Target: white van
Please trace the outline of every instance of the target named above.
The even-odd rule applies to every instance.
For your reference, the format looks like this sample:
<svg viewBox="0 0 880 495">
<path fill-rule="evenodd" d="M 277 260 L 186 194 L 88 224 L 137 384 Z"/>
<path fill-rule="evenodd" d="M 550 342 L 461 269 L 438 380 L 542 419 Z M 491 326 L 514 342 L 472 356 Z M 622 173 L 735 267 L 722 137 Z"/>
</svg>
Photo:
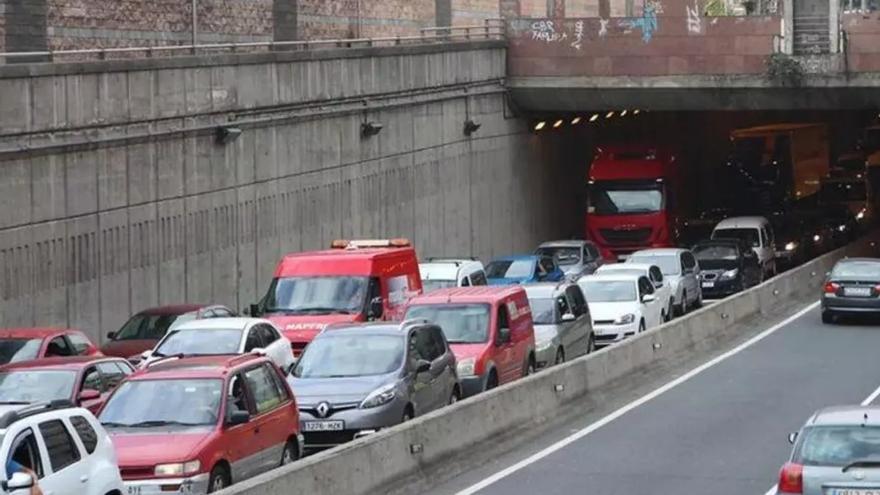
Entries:
<svg viewBox="0 0 880 495">
<path fill-rule="evenodd" d="M 754 216 L 746 217 L 732 217 L 719 222 L 714 229 L 711 236 L 712 239 L 740 239 L 746 241 L 753 249 L 757 255 L 763 270 L 764 277 L 769 278 L 777 273 L 775 253 L 775 237 L 772 227 L 766 218 Z"/>
<path fill-rule="evenodd" d="M 423 286 L 423 291 L 427 292 L 442 288 L 476 286 L 487 285 L 488 283 L 483 264 L 475 259 L 443 258 L 430 258 L 418 264 Z"/>
</svg>

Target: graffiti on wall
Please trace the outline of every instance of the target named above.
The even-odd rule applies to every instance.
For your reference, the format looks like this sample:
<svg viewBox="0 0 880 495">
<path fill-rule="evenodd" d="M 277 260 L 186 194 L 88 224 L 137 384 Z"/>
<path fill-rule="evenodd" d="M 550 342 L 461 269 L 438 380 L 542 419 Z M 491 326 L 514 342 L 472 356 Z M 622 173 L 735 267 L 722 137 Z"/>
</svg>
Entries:
<svg viewBox="0 0 880 495">
<path fill-rule="evenodd" d="M 625 29 L 625 33 L 634 30 L 641 30 L 643 42 L 648 43 L 652 40 L 654 34 L 658 28 L 658 22 L 657 17 L 658 11 L 662 11 L 662 5 L 658 2 L 647 2 L 644 7 L 642 17 L 630 19 L 625 19 L 618 22 L 619 26 Z"/>
<path fill-rule="evenodd" d="M 584 20 L 579 20 L 575 22 L 574 33 L 574 40 L 570 45 L 580 51 L 582 48 L 582 44 L 584 37 Z"/>
<path fill-rule="evenodd" d="M 542 20 L 532 23 L 531 28 L 531 39 L 537 41 L 542 41 L 548 43 L 560 42 L 568 38 L 568 34 L 564 31 L 564 27 L 561 31 L 557 30 L 554 21 L 550 20 Z"/>
<path fill-rule="evenodd" d="M 702 19 L 699 12 L 699 7 L 696 0 L 695 1 L 693 7 L 687 5 L 685 6 L 687 15 L 687 29 L 690 34 L 702 34 Z"/>
</svg>

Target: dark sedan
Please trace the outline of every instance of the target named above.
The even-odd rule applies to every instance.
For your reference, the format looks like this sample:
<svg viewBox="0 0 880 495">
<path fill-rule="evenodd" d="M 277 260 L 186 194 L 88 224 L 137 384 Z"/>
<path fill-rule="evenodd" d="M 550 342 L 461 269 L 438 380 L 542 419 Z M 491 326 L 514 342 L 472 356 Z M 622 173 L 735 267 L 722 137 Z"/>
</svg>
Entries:
<svg viewBox="0 0 880 495">
<path fill-rule="evenodd" d="M 692 251 L 697 259 L 701 270 L 701 285 L 703 296 L 707 298 L 720 298 L 736 293 L 760 283 L 762 279 L 762 271 L 755 252 L 748 246 L 738 240 L 713 240 L 699 243 L 693 247 Z"/>
<path fill-rule="evenodd" d="M 827 276 L 821 304 L 822 308 L 822 322 L 827 323 L 834 323 L 840 315 L 867 314 L 880 314 L 880 265 L 880 259 L 872 258 L 850 258 L 839 261 Z"/>
</svg>

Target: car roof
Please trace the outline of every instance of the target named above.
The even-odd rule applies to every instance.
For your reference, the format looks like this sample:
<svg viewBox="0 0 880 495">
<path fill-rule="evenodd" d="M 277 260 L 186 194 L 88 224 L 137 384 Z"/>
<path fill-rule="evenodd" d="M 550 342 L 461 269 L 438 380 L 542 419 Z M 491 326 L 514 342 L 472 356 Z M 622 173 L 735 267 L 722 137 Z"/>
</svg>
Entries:
<svg viewBox="0 0 880 495">
<path fill-rule="evenodd" d="M 561 282 L 556 283 L 541 283 L 527 284 L 522 286 L 525 290 L 529 298 L 551 298 L 564 291 L 567 286 L 572 284 Z"/>
<path fill-rule="evenodd" d="M 611 272 L 609 273 L 599 273 L 585 276 L 580 278 L 579 280 L 588 281 L 630 281 L 635 282 L 640 278 L 646 276 L 642 274 L 618 273 Z"/>
<path fill-rule="evenodd" d="M 715 230 L 722 229 L 745 228 L 758 228 L 769 223 L 769 222 L 765 217 L 757 216 L 743 216 L 739 217 L 733 217 L 723 220 L 716 225 Z"/>
<path fill-rule="evenodd" d="M 661 256 L 678 255 L 688 250 L 681 248 L 654 248 L 650 249 L 640 250 L 635 252 L 630 255 L 633 256 L 637 256 L 641 255 L 648 256 Z"/>
<path fill-rule="evenodd" d="M 825 408 L 818 411 L 807 422 L 807 426 L 824 425 L 859 425 L 863 424 L 875 426 L 880 424 L 880 406 L 865 406 L 853 405 L 851 406 L 834 406 Z"/>
<path fill-rule="evenodd" d="M 347 249 L 339 248 L 285 254 L 274 273 L 276 277 L 289 276 L 303 276 L 333 274 L 356 276 L 363 276 L 371 274 L 375 271 L 374 263 L 385 258 L 415 257 L 415 251 L 413 247 L 368 247 Z"/>
<path fill-rule="evenodd" d="M 166 359 L 161 359 L 150 364 L 147 368 L 139 370 L 130 376 L 129 380 L 173 379 L 196 378 L 223 378 L 231 372 L 245 366 L 264 361 L 268 362 L 267 358 L 253 354 L 244 354 L 242 355 L 229 355 L 199 356 L 180 358 L 171 357 Z"/>
<path fill-rule="evenodd" d="M 401 330 L 407 326 L 401 322 L 369 322 L 365 323 L 344 323 L 327 326 L 319 335 L 326 335 L 330 334 L 337 335 L 345 335 L 352 334 L 360 336 L 375 336 L 379 335 L 392 336 L 400 336 L 405 335 Z"/>
<path fill-rule="evenodd" d="M 61 333 L 67 333 L 72 332 L 81 333 L 80 331 L 72 329 L 48 327 L 34 327 L 32 328 L 21 327 L 17 328 L 6 328 L 0 329 L 0 338 L 44 338 Z"/>
<path fill-rule="evenodd" d="M 436 261 L 420 262 L 419 267 L 420 275 L 423 280 L 453 280 L 458 277 L 460 270 L 470 267 L 475 268 L 479 268 L 479 262 L 468 260 L 438 260 Z"/>
<path fill-rule="evenodd" d="M 844 258 L 837 261 L 836 264 L 841 264 L 853 262 L 865 262 L 880 263 L 880 259 L 876 258 L 862 257 L 851 257 L 849 258 Z"/>
<path fill-rule="evenodd" d="M 551 241 L 545 242 L 539 245 L 538 248 L 563 247 L 580 247 L 590 242 L 583 240 L 571 239 L 573 240 L 561 240 Z"/>
<path fill-rule="evenodd" d="M 70 356 L 68 357 L 54 357 L 23 361 L 10 363 L 0 366 L 0 371 L 9 371 L 27 369 L 64 370 L 71 370 L 76 371 L 96 362 L 121 361 L 126 361 L 122 358 L 106 356 Z"/>
<path fill-rule="evenodd" d="M 491 262 L 502 261 L 535 261 L 541 257 L 538 255 L 530 254 L 528 255 L 513 255 L 495 258 Z"/>
<path fill-rule="evenodd" d="M 694 246 L 695 247 L 719 245 L 742 247 L 746 241 L 739 239 L 721 238 L 716 239 L 708 239 L 697 242 Z"/>
<path fill-rule="evenodd" d="M 223 330 L 230 329 L 243 330 L 253 325 L 260 323 L 265 323 L 272 324 L 268 321 L 260 318 L 240 317 L 223 317 L 219 318 L 211 318 L 188 321 L 174 328 L 175 331 L 200 330 Z"/>
<path fill-rule="evenodd" d="M 656 265 L 644 263 L 632 263 L 629 262 L 625 263 L 612 263 L 603 265 L 597 269 L 597 273 L 601 274 L 604 273 L 609 273 L 618 271 L 631 270 L 635 271 L 638 270 L 647 273 L 649 269 L 656 266 Z"/>
<path fill-rule="evenodd" d="M 150 308 L 140 311 L 138 315 L 164 316 L 175 315 L 180 315 L 202 309 L 212 305 L 198 304 L 177 304 L 175 305 L 168 305 Z"/>
<path fill-rule="evenodd" d="M 520 293 L 524 290 L 521 286 L 513 285 L 506 285 L 504 286 L 477 286 L 465 287 L 443 288 L 420 295 L 410 300 L 410 305 L 421 304 L 469 303 L 490 303 L 516 295 Z"/>
</svg>

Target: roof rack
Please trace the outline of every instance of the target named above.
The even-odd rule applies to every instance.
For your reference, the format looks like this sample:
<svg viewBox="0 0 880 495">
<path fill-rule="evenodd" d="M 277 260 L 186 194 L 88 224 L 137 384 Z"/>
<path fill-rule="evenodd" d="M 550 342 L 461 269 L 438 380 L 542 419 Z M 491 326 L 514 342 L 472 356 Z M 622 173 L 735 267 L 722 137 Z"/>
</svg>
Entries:
<svg viewBox="0 0 880 495">
<path fill-rule="evenodd" d="M 22 419 L 49 411 L 67 409 L 78 407 L 73 402 L 68 399 L 59 399 L 48 402 L 37 403 L 25 407 L 21 409 L 7 412 L 0 416 L 0 429 L 6 429 L 14 423 Z"/>
</svg>

